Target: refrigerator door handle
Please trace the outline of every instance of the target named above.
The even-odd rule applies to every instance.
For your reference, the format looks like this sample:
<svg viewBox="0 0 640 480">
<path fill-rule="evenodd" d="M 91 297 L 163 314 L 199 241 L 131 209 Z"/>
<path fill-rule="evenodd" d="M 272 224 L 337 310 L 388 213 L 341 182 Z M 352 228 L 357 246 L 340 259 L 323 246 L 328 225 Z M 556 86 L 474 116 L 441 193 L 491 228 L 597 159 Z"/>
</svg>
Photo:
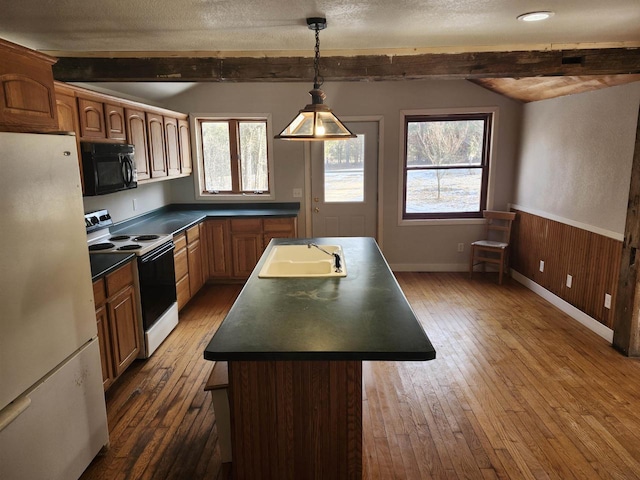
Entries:
<svg viewBox="0 0 640 480">
<path fill-rule="evenodd" d="M 0 432 L 6 428 L 9 425 L 27 409 L 31 404 L 31 399 L 28 397 L 23 397 L 16 400 L 5 407 L 0 413 Z"/>
</svg>

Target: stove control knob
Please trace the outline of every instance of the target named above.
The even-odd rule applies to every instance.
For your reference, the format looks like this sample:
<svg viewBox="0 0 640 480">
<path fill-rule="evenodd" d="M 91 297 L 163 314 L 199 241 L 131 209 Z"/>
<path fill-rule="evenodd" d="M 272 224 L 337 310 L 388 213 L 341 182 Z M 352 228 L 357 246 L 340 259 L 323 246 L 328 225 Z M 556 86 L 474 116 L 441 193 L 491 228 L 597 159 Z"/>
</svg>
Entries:
<svg viewBox="0 0 640 480">
<path fill-rule="evenodd" d="M 94 216 L 92 217 L 91 218 L 91 224 L 94 225 L 98 224 L 99 222 L 99 221 L 98 217 Z"/>
<path fill-rule="evenodd" d="M 106 215 L 103 215 L 99 217 L 100 221 L 105 221 L 110 219 L 110 215 L 108 214 L 104 214 Z"/>
</svg>

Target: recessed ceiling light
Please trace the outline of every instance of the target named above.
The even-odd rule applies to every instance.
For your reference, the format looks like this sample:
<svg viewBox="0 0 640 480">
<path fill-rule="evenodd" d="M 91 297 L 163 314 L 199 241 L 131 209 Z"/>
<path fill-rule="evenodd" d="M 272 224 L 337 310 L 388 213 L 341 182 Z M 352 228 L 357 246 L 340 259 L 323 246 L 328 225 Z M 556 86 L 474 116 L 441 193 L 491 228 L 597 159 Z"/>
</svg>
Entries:
<svg viewBox="0 0 640 480">
<path fill-rule="evenodd" d="M 534 11 L 536 12 L 531 12 L 520 15 L 517 18 L 518 20 L 526 22 L 533 22 L 545 20 L 549 18 L 555 14 L 551 11 Z"/>
</svg>

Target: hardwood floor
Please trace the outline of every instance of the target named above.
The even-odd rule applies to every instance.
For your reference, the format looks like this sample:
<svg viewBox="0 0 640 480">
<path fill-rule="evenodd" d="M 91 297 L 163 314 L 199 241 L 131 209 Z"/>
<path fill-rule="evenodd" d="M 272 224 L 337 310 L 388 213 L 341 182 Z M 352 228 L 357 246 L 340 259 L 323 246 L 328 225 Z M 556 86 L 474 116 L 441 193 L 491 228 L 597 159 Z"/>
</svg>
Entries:
<svg viewBox="0 0 640 480">
<path fill-rule="evenodd" d="M 363 362 L 363 462 L 365 479 L 640 479 L 640 360 L 623 357 L 602 339 L 509 278 L 499 287 L 494 277 L 477 275 L 470 281 L 464 273 L 398 273 L 398 280 L 436 349 L 438 359 L 428 362 Z M 227 479 L 230 471 L 220 463 L 215 422 L 209 395 L 202 390 L 212 364 L 202 359 L 203 350 L 239 291 L 240 286 L 207 285 L 181 313 L 180 325 L 149 361 L 137 361 L 107 393 L 111 448 L 90 465 L 81 479 Z"/>
</svg>

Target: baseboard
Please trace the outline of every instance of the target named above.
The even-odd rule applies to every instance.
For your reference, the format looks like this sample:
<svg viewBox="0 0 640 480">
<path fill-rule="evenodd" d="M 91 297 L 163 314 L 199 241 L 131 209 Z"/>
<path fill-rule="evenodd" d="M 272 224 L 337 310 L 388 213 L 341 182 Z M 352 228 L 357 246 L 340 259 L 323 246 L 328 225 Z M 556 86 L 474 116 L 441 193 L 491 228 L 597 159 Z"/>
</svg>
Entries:
<svg viewBox="0 0 640 480">
<path fill-rule="evenodd" d="M 613 343 L 613 330 L 609 328 L 546 289 L 518 272 L 511 270 L 511 274 L 512 278 L 531 290 L 580 323 L 609 342 Z"/>
</svg>

